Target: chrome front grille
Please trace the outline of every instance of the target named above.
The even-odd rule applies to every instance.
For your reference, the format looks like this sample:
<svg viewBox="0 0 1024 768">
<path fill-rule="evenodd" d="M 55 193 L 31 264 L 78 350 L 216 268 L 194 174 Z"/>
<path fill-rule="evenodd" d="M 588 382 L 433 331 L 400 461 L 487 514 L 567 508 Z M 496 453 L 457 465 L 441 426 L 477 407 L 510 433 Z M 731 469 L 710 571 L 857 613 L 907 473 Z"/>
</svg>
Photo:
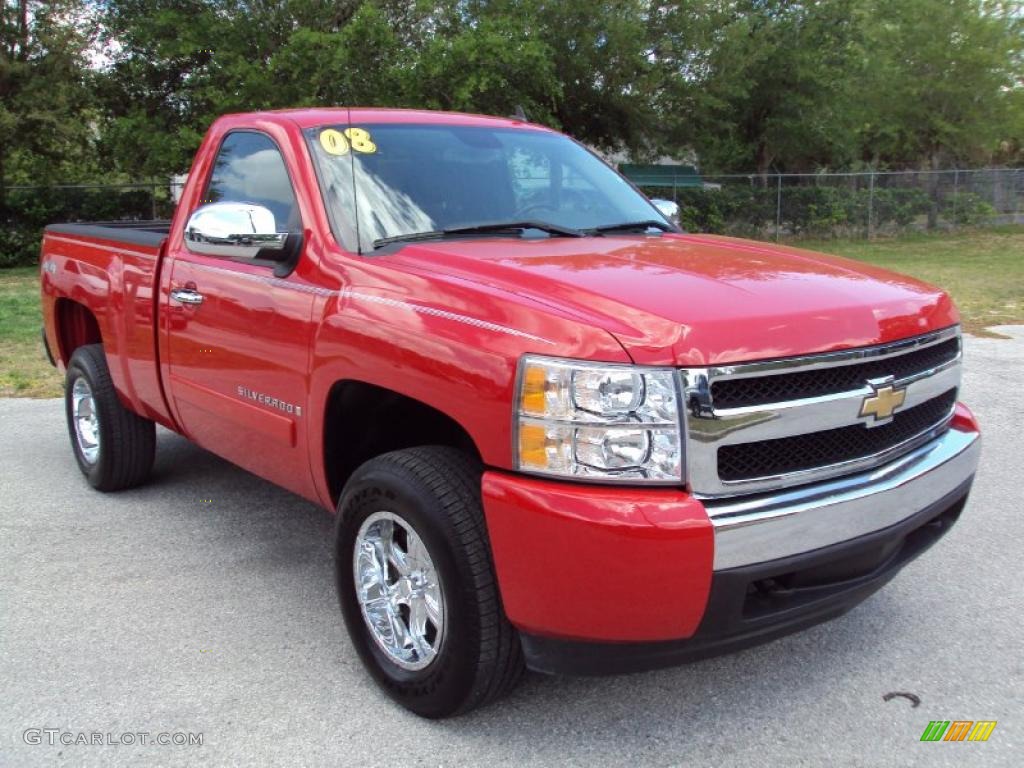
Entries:
<svg viewBox="0 0 1024 768">
<path fill-rule="evenodd" d="M 758 493 L 869 469 L 893 460 L 947 430 L 959 389 L 961 356 L 959 327 L 951 328 L 891 344 L 797 358 L 720 367 L 683 369 L 681 375 L 687 414 L 687 474 L 692 491 L 700 496 L 713 497 Z M 885 393 L 903 401 L 882 418 L 865 405 Z"/>
<path fill-rule="evenodd" d="M 803 471 L 811 468 L 834 465 L 877 455 L 896 447 L 930 429 L 947 418 L 956 402 L 956 389 L 951 389 L 946 393 L 895 415 L 890 423 L 876 428 L 870 428 L 857 424 L 809 434 L 778 438 L 762 441 L 721 446 L 718 450 L 718 474 L 722 481 L 739 481 Z"/>
<path fill-rule="evenodd" d="M 867 380 L 889 376 L 901 380 L 920 371 L 929 370 L 956 359 L 959 354 L 959 338 L 950 338 L 939 343 L 885 359 L 871 359 L 849 364 L 789 373 L 716 381 L 710 388 L 715 405 L 720 408 L 748 406 L 823 395 L 859 389 Z"/>
</svg>

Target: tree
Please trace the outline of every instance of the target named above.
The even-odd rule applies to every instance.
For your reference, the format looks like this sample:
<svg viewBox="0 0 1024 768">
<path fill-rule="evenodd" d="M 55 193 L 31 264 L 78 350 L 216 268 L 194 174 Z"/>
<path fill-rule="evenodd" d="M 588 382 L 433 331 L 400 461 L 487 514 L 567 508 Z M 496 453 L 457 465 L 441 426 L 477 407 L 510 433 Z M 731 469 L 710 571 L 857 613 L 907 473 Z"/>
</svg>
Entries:
<svg viewBox="0 0 1024 768">
<path fill-rule="evenodd" d="M 485 16 L 445 37 L 438 36 L 427 42 L 406 71 L 403 90 L 407 104 L 421 107 L 507 116 L 513 114 L 518 106 L 522 106 L 533 121 L 558 126 L 557 101 L 562 92 L 551 50 L 536 31 L 521 18 L 502 14 Z"/>
<path fill-rule="evenodd" d="M 368 3 L 357 8 L 343 26 L 298 26 L 271 58 L 269 64 L 275 88 L 294 106 L 353 105 L 402 106 L 402 84 L 400 73 L 407 64 L 408 52 L 399 42 L 389 21 L 379 8 Z"/>
<path fill-rule="evenodd" d="M 0 266 L 31 262 L 39 253 L 39 235 L 43 225 L 61 216 L 65 208 L 64 194 L 52 191 L 10 190 L 12 186 L 76 182 L 92 178 L 96 171 L 96 142 L 97 114 L 92 96 L 93 79 L 86 68 L 90 26 L 85 3 L 69 0 L 4 2 L 0 2 Z"/>
<path fill-rule="evenodd" d="M 108 111 L 102 144 L 117 168 L 135 176 L 149 176 L 185 170 L 211 119 L 225 112 L 281 106 L 268 69 L 269 60 L 289 30 L 268 3 L 244 3 L 231 0 L 109 0 L 103 20 L 106 38 L 114 50 L 112 66 L 103 75 L 101 97 Z"/>
<path fill-rule="evenodd" d="M 9 184 L 37 184 L 58 180 L 73 181 L 88 175 L 86 168 L 94 164 L 94 144 L 91 81 L 86 68 L 86 53 L 90 43 L 84 3 L 77 0 L 42 2 L 4 0 L 0 5 L 0 213 L 4 202 L 4 188 Z"/>
<path fill-rule="evenodd" d="M 932 169 L 961 164 L 983 164 L 991 161 L 1004 142 L 1021 141 L 1022 124 L 1013 118 L 1019 105 L 1024 51 L 1024 14 L 1020 3 L 997 0 L 874 0 L 868 34 L 868 65 L 860 96 L 871 119 L 861 128 L 861 142 L 872 161 L 899 168 L 926 165 Z"/>
<path fill-rule="evenodd" d="M 861 0 L 811 0 L 799 3 L 782 0 L 738 0 L 734 2 L 691 2 L 684 13 L 668 11 L 664 19 L 676 72 L 668 90 L 668 103 L 689 105 L 688 128 L 683 134 L 694 146 L 706 170 L 766 173 L 770 170 L 803 171 L 829 165 L 843 165 L 856 153 L 852 86 L 859 74 L 861 58 Z"/>
<path fill-rule="evenodd" d="M 537 118 L 553 123 L 552 100 L 559 90 L 550 52 L 518 15 L 500 15 L 478 19 L 467 14 L 463 3 L 455 1 L 435 3 L 373 2 L 330 3 L 319 0 L 263 1 L 219 0 L 110 0 L 105 22 L 108 38 L 116 43 L 113 67 L 105 74 L 103 100 L 110 107 L 103 144 L 119 168 L 135 175 L 157 175 L 185 169 L 210 122 L 225 112 L 300 106 L 352 105 L 426 107 L 509 114 L 521 103 Z"/>
<path fill-rule="evenodd" d="M 209 123 L 226 112 L 308 105 L 373 105 L 441 108 L 507 115 L 521 104 L 530 116 L 602 149 L 627 149 L 640 156 L 697 154 L 705 171 L 810 171 L 865 163 L 898 167 L 1015 159 L 1021 153 L 1024 14 L 1007 0 L 507 0 L 108 0 L 4 1 L 0 74 L 1 177 L 18 155 L 20 167 L 77 156 L 135 179 L 185 170 Z M 113 63 L 87 72 L 82 58 L 91 41 L 74 19 L 102 7 L 101 24 Z M 69 126 L 97 126 L 101 143 L 69 139 Z M 51 147 L 16 151 L 37 140 Z"/>
<path fill-rule="evenodd" d="M 559 0 L 483 0 L 466 4 L 471 14 L 483 23 L 490 21 L 521 30 L 519 39 L 535 44 L 537 53 L 546 57 L 541 74 L 551 71 L 552 77 L 535 87 L 531 98 L 541 117 L 588 144 L 607 149 L 630 148 L 651 153 L 664 146 L 665 121 L 672 122 L 676 116 L 656 114 L 655 100 L 660 72 L 652 51 L 653 9 L 657 4 L 640 0 L 594 0 L 590 2 Z"/>
</svg>

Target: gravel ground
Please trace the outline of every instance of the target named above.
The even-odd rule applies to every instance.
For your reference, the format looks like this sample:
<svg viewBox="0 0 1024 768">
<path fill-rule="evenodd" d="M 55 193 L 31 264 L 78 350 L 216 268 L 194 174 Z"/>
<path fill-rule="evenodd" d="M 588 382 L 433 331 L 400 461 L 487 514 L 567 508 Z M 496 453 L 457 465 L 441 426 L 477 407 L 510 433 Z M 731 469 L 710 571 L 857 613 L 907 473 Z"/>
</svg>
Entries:
<svg viewBox="0 0 1024 768">
<path fill-rule="evenodd" d="M 1013 327 L 1010 340 L 968 338 L 965 399 L 977 412 L 986 435 L 982 463 L 970 504 L 950 535 L 870 600 L 841 619 L 755 649 L 666 671 L 603 679 L 565 679 L 530 675 L 511 697 L 482 711 L 442 723 L 419 720 L 385 699 L 362 670 L 344 632 L 333 593 L 329 515 L 166 432 L 161 434 L 155 480 L 145 488 L 109 496 L 90 491 L 79 474 L 69 449 L 60 401 L 0 400 L 0 764 L 8 766 L 157 764 L 290 765 L 789 765 L 1020 765 L 1024 735 L 1020 607 L 1024 594 L 1017 572 L 1024 539 L 1020 434 L 1024 404 L 1024 327 Z M 201 745 L 47 744 L 25 744 L 25 730 L 35 728 L 90 733 L 202 733 Z M 988 743 L 921 743 L 918 738 L 930 719 L 999 721 Z M 916 709 L 905 699 L 882 700 L 891 691 L 912 692 L 922 700 Z"/>
</svg>

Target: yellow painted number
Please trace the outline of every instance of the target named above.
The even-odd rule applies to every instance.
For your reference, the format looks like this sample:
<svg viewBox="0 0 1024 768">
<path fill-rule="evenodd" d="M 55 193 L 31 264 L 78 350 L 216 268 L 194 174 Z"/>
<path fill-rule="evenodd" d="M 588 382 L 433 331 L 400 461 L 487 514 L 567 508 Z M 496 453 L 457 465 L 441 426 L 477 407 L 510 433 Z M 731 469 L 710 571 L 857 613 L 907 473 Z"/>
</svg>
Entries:
<svg viewBox="0 0 1024 768">
<path fill-rule="evenodd" d="M 319 137 L 320 144 L 327 153 L 340 156 L 349 153 L 349 143 L 345 136 L 339 131 L 334 129 L 327 129 L 320 132 Z"/>
<path fill-rule="evenodd" d="M 320 131 L 319 138 L 320 144 L 327 153 L 338 156 L 346 155 L 350 149 L 362 153 L 374 153 L 378 149 L 373 141 L 369 132 L 361 128 L 348 128 L 342 132 L 332 128 Z"/>
<path fill-rule="evenodd" d="M 365 153 L 374 153 L 377 149 L 376 145 L 372 140 L 369 132 L 361 128 L 349 128 L 344 131 L 344 134 L 351 143 L 352 149 L 358 152 Z"/>
</svg>

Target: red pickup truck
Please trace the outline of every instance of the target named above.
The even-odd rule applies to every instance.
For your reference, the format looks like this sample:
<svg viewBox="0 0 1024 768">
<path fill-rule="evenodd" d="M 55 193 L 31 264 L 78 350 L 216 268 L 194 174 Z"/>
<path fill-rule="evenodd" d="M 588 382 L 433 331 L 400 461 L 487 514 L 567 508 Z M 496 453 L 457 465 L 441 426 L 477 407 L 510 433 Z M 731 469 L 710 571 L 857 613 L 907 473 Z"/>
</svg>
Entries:
<svg viewBox="0 0 1024 768">
<path fill-rule="evenodd" d="M 227 116 L 215 122 L 200 148 L 172 222 L 50 225 L 43 236 L 41 271 L 46 346 L 66 378 L 66 411 L 74 456 L 92 487 L 109 492 L 144 482 L 153 462 L 157 423 L 337 514 L 336 577 L 342 613 L 356 650 L 384 691 L 420 715 L 439 717 L 471 709 L 509 690 L 525 667 L 549 673 L 600 674 L 658 667 L 767 640 L 841 614 L 871 594 L 949 529 L 964 507 L 980 455 L 979 425 L 959 399 L 962 345 L 956 309 L 943 291 L 875 267 L 793 248 L 683 232 L 613 169 L 571 138 L 525 121 L 446 113 L 372 109 L 306 109 Z"/>
</svg>

